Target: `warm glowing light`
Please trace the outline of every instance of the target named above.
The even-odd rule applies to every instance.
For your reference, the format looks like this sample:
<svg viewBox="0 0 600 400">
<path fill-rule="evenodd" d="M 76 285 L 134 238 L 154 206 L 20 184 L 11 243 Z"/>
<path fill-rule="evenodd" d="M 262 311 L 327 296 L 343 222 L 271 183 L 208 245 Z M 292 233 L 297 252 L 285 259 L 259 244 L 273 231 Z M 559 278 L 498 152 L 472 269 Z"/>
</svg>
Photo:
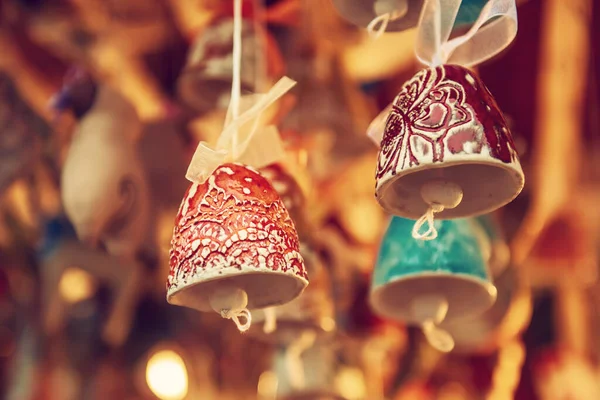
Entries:
<svg viewBox="0 0 600 400">
<path fill-rule="evenodd" d="M 276 399 L 277 393 L 278 384 L 278 380 L 276 374 L 272 371 L 265 371 L 260 375 L 258 383 L 257 391 L 259 398 L 266 400 Z"/>
<path fill-rule="evenodd" d="M 146 370 L 146 380 L 149 387 L 153 394 L 162 400 L 180 400 L 184 399 L 188 392 L 188 376 L 184 361 L 178 354 L 170 350 L 164 350 L 154 353 L 151 357 L 148 362 Z"/>
<path fill-rule="evenodd" d="M 61 277 L 59 284 L 59 290 L 63 299 L 69 303 L 73 304 L 90 298 L 93 294 L 95 287 L 92 276 L 84 270 L 77 268 L 67 268 Z"/>
<path fill-rule="evenodd" d="M 360 369 L 356 368 L 344 367 L 346 368 L 341 369 L 335 379 L 335 385 L 338 393 L 343 397 L 350 400 L 358 400 L 366 397 L 366 386 L 364 374 Z"/>
<path fill-rule="evenodd" d="M 330 332 L 334 330 L 336 326 L 336 323 L 334 319 L 330 317 L 326 317 L 321 319 L 320 324 L 321 328 L 326 332 Z"/>
</svg>

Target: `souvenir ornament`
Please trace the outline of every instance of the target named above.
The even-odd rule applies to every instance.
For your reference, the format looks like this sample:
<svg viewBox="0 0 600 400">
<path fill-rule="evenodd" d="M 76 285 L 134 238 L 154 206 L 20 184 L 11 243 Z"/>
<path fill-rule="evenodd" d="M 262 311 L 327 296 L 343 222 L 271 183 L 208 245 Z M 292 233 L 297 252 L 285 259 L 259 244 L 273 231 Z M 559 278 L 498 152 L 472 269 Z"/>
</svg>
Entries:
<svg viewBox="0 0 600 400">
<path fill-rule="evenodd" d="M 314 334 L 316 340 L 330 339 L 335 328 L 334 309 L 329 287 L 329 281 L 326 270 L 316 254 L 305 246 L 300 245 L 300 249 L 306 266 L 307 273 L 311 278 L 311 283 L 301 295 L 285 305 L 257 310 L 252 312 L 253 327 L 247 332 L 253 337 L 264 341 L 287 345 L 297 342 L 303 335 Z"/>
<path fill-rule="evenodd" d="M 252 165 L 259 168 L 277 161 L 284 154 L 278 132 L 274 126 L 260 127 L 260 117 L 264 111 L 296 83 L 285 76 L 266 94 L 240 98 L 241 50 L 241 0 L 234 2 L 234 60 L 232 94 L 225 127 L 214 149 L 200 142 L 185 176 L 193 182 L 183 200 L 176 218 L 170 253 L 170 272 L 167 284 L 167 299 L 170 303 L 207 311 L 213 310 L 234 321 L 241 332 L 250 328 L 251 315 L 248 309 L 264 308 L 284 304 L 296 298 L 308 284 L 304 263 L 299 251 L 299 240 L 292 221 L 279 196 L 269 182 L 255 170 L 242 164 Z"/>
<path fill-rule="evenodd" d="M 232 45 L 234 24 L 232 19 L 220 19 L 207 27 L 197 38 L 188 57 L 187 63 L 177 83 L 178 96 L 182 102 L 201 115 L 205 114 L 215 108 L 225 108 L 230 99 L 231 79 L 233 64 Z M 244 92 L 251 92 L 255 90 L 257 49 L 259 45 L 251 21 L 242 21 L 242 39 L 244 43 L 242 58 L 244 66 L 241 78 L 241 87 Z"/>
<path fill-rule="evenodd" d="M 411 234 L 413 222 L 404 218 L 393 217 L 383 240 L 373 275 L 370 302 L 374 311 L 382 317 L 399 320 L 422 327 L 426 337 L 431 345 L 441 351 L 447 352 L 453 349 L 454 343 L 452 337 L 445 331 L 437 327 L 445 320 L 453 320 L 482 313 L 494 303 L 496 296 L 496 289 L 491 282 L 485 261 L 485 254 L 490 245 L 481 232 L 481 228 L 472 221 L 461 219 L 435 222 L 438 233 L 438 239 L 434 241 L 425 241 L 415 240 Z"/>
<path fill-rule="evenodd" d="M 72 140 L 62 172 L 61 181 L 61 193 L 64 209 L 75 229 L 79 239 L 92 245 L 102 242 L 111 255 L 133 258 L 135 253 L 148 238 L 149 197 L 145 174 L 137 152 L 135 139 L 141 131 L 141 123 L 134 107 L 119 93 L 102 84 L 97 89 L 91 108 L 83 114 Z"/>
<path fill-rule="evenodd" d="M 496 301 L 492 307 L 479 316 L 452 321 L 442 324 L 443 328 L 451 334 L 455 342 L 455 352 L 474 354 L 489 354 L 518 337 L 529 324 L 532 310 L 531 295 L 531 290 L 521 283 L 519 279 L 519 272 L 513 267 L 505 267 L 500 274 L 494 276 L 494 282 L 498 293 Z"/>
<path fill-rule="evenodd" d="M 363 27 L 368 29 L 370 33 L 377 37 L 387 31 L 392 32 L 403 31 L 415 27 L 417 24 L 423 3 L 423 0 L 369 0 L 365 1 L 357 0 L 333 0 L 333 4 L 337 9 L 341 16 L 358 26 Z"/>
<path fill-rule="evenodd" d="M 232 12 L 224 10 L 224 14 L 212 21 L 210 25 L 198 35 L 191 48 L 186 65 L 177 83 L 177 91 L 179 99 L 198 114 L 203 115 L 216 109 L 225 109 L 230 99 L 234 61 L 232 46 L 234 34 L 234 20 L 229 16 Z M 243 17 L 241 31 L 243 44 L 241 56 L 241 62 L 244 66 L 240 76 L 241 91 L 245 93 L 253 93 L 262 89 L 265 79 L 283 75 L 284 62 L 276 42 L 267 30 L 262 29 L 256 14 L 250 18 Z M 273 14 L 272 10 L 267 9 L 264 14 L 266 18 Z"/>
<path fill-rule="evenodd" d="M 435 215 L 441 219 L 458 218 L 488 213 L 512 201 L 520 192 L 524 184 L 523 174 L 509 129 L 495 101 L 481 80 L 467 69 L 457 65 L 443 64 L 449 61 L 472 65 L 492 56 L 510 43 L 516 33 L 516 12 L 514 1 L 491 1 L 484 8 L 479 18 L 467 34 L 448 41 L 460 2 L 427 0 L 422 13 L 417 38 L 417 57 L 430 66 L 405 84 L 391 106 L 371 124 L 367 134 L 375 141 L 381 143 L 376 176 L 376 196 L 381 206 L 392 214 L 417 220 L 412 237 L 425 240 L 435 239 L 437 235 L 433 222 Z M 494 17 L 498 18 L 482 27 L 484 23 Z M 421 228 L 426 225 L 428 229 L 422 233 Z"/>
</svg>

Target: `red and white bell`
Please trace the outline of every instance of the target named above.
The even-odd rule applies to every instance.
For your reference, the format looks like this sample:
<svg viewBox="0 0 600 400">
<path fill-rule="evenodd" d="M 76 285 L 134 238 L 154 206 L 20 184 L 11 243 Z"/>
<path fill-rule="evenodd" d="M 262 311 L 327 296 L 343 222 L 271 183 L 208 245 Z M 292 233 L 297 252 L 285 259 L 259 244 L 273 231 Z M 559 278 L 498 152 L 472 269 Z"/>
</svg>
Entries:
<svg viewBox="0 0 600 400">
<path fill-rule="evenodd" d="M 306 196 L 293 174 L 280 163 L 274 163 L 260 169 L 260 173 L 269 181 L 280 196 L 296 227 L 300 237 L 304 242 L 300 244 L 301 253 L 305 262 L 306 270 L 311 279 L 311 283 L 303 293 L 296 299 L 282 306 L 253 311 L 252 315 L 253 325 L 248 333 L 259 340 L 284 344 L 294 343 L 307 331 L 312 332 L 319 338 L 330 337 L 335 327 L 333 304 L 329 277 L 320 257 L 312 248 L 307 237 L 310 233 L 310 226 L 306 213 Z"/>
<path fill-rule="evenodd" d="M 298 341 L 305 332 L 310 332 L 314 334 L 316 340 L 327 339 L 331 338 L 335 329 L 334 308 L 331 293 L 329 277 L 318 255 L 307 247 L 301 245 L 301 252 L 305 261 L 307 272 L 311 278 L 311 283 L 302 294 L 292 301 L 282 306 L 253 311 L 252 316 L 253 325 L 248 333 L 255 338 L 263 341 L 288 345 Z"/>
<path fill-rule="evenodd" d="M 217 167 L 203 184 L 193 183 L 184 198 L 176 218 L 170 253 L 170 272 L 167 284 L 167 300 L 172 304 L 190 307 L 203 311 L 216 311 L 224 317 L 233 319 L 241 330 L 248 330 L 250 317 L 248 309 L 257 309 L 285 304 L 300 295 L 309 282 L 300 251 L 298 237 L 289 214 L 279 196 L 270 183 L 255 170 L 240 164 L 228 163 Z M 247 318 L 245 323 L 239 323 L 239 316 Z"/>
</svg>

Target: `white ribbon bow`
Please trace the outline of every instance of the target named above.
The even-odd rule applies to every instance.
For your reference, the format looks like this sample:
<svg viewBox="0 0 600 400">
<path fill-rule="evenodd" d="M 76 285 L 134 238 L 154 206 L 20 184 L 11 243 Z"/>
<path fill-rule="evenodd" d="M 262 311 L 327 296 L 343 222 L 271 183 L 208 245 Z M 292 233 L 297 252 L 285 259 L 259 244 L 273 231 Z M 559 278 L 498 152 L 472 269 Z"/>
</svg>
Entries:
<svg viewBox="0 0 600 400">
<path fill-rule="evenodd" d="M 465 66 L 471 66 L 479 64 L 497 54 L 507 47 L 516 37 L 518 25 L 515 0 L 490 0 L 483 8 L 478 18 L 466 34 L 452 39 L 450 37 L 462 0 L 426 0 L 422 10 L 418 27 L 415 52 L 417 57 L 422 63 L 434 67 L 446 63 L 457 64 Z"/>
<path fill-rule="evenodd" d="M 471 66 L 479 64 L 491 58 L 506 48 L 516 37 L 518 25 L 515 0 L 490 0 L 483 8 L 478 18 L 466 34 L 450 39 L 451 34 L 462 0 L 425 0 L 418 25 L 415 52 L 419 61 L 431 67 L 435 67 L 447 63 Z M 379 146 L 383 136 L 387 118 L 392 108 L 391 104 L 373 120 L 366 134 Z"/>
<path fill-rule="evenodd" d="M 274 125 L 260 126 L 260 119 L 264 111 L 291 89 L 297 82 L 287 77 L 283 77 L 272 87 L 268 93 L 242 96 L 240 100 L 240 116 L 234 119 L 232 105 L 229 106 L 224 129 L 219 138 L 214 149 L 210 148 L 205 142 L 200 142 L 188 168 L 186 178 L 192 182 L 202 184 L 221 165 L 228 162 L 238 162 L 260 168 L 280 160 L 284 154 L 284 148 L 277 129 Z"/>
</svg>

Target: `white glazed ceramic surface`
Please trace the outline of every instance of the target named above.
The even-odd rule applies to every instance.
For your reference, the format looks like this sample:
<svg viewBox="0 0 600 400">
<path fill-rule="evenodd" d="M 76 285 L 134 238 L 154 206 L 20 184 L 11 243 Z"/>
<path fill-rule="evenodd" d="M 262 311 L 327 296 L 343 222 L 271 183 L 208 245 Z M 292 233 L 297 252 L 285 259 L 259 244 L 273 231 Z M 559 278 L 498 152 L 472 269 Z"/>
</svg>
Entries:
<svg viewBox="0 0 600 400">
<path fill-rule="evenodd" d="M 395 100 L 387 120 L 378 160 L 376 195 L 381 206 L 390 213 L 407 218 L 416 219 L 423 215 L 429 206 L 421 197 L 421 187 L 430 180 L 441 179 L 455 183 L 462 189 L 463 197 L 459 205 L 436 214 L 436 218 L 443 219 L 458 218 L 488 213 L 512 201 L 523 190 L 524 176 L 506 122 L 492 96 L 478 77 L 463 67 L 450 65 L 421 70 L 415 77 L 406 83 Z"/>
</svg>

